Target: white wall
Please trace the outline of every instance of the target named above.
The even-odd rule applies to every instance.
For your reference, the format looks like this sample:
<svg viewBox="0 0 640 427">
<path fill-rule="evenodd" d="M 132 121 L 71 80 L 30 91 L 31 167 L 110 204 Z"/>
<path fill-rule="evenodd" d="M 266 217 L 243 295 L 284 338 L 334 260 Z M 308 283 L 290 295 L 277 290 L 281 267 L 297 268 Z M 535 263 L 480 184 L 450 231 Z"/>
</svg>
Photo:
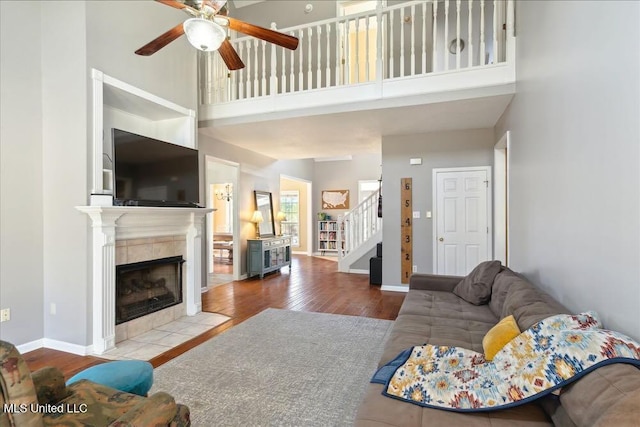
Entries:
<svg viewBox="0 0 640 427">
<path fill-rule="evenodd" d="M 479 129 L 475 130 L 436 132 L 425 134 L 383 137 L 382 146 L 383 176 L 382 192 L 383 200 L 383 285 L 392 286 L 401 286 L 400 197 L 400 178 L 412 178 L 413 182 L 412 196 L 413 200 L 412 209 L 421 213 L 421 219 L 415 219 L 412 225 L 413 237 L 413 262 L 419 273 L 433 273 L 433 226 L 432 219 L 426 219 L 426 210 L 433 211 L 432 198 L 432 170 L 436 168 L 486 166 L 492 166 L 493 158 L 494 133 L 492 129 Z M 410 166 L 409 160 L 415 157 L 422 157 L 422 164 Z"/>
<path fill-rule="evenodd" d="M 41 212 L 43 207 L 42 140 L 42 100 L 40 29 L 40 9 L 38 3 L 1 1 L 0 6 L 0 243 L 0 307 L 11 309 L 11 321 L 0 323 L 0 338 L 16 344 L 20 344 L 40 339 L 43 335 L 43 221 Z M 20 34 L 20 43 L 14 42 Z"/>
<path fill-rule="evenodd" d="M 496 137 L 511 129 L 511 185 L 510 198 L 511 266 L 552 294 L 572 311 L 597 310 L 602 317 L 606 327 L 640 338 L 640 60 L 638 47 L 640 8 L 639 2 L 567 2 L 519 2 L 516 9 L 517 35 L 517 92 L 510 106 L 496 128 Z"/>
</svg>

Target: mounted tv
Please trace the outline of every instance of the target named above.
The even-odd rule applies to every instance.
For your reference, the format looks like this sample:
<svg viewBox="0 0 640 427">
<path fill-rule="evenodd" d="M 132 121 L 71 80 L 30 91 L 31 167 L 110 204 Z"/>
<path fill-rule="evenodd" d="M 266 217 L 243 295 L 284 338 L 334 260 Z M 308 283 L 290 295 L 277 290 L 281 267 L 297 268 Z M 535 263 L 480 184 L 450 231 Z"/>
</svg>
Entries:
<svg viewBox="0 0 640 427">
<path fill-rule="evenodd" d="M 150 138 L 114 128 L 112 132 L 113 141 L 114 183 L 114 205 L 131 206 L 198 207 L 199 197 L 199 171 L 198 150 Z"/>
</svg>

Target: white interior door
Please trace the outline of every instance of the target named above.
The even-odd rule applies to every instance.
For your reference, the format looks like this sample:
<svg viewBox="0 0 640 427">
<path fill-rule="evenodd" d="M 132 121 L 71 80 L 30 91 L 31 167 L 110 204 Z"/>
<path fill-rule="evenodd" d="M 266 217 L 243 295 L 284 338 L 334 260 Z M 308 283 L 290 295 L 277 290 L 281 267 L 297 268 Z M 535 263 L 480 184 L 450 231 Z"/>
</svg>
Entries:
<svg viewBox="0 0 640 427">
<path fill-rule="evenodd" d="M 490 166 L 472 168 L 434 169 L 434 202 L 435 207 L 434 230 L 434 268 L 436 274 L 457 275 L 463 276 L 467 274 L 481 262 L 491 259 L 491 192 L 489 182 L 491 174 Z"/>
</svg>

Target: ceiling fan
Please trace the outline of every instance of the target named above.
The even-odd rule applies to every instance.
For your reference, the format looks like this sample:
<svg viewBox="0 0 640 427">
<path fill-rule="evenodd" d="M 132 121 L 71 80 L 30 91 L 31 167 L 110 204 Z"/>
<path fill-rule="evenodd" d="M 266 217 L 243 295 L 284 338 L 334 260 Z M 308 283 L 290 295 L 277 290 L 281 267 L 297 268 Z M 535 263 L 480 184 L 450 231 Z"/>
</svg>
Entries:
<svg viewBox="0 0 640 427">
<path fill-rule="evenodd" d="M 213 51 L 218 50 L 224 62 L 230 70 L 236 70 L 244 68 L 244 64 L 234 48 L 227 38 L 225 27 L 292 50 L 296 49 L 298 45 L 298 38 L 289 35 L 247 23 L 243 21 L 226 16 L 226 0 L 154 0 L 164 4 L 184 11 L 192 17 L 169 30 L 137 50 L 136 55 L 148 56 L 153 54 L 185 33 L 191 45 L 202 51 Z"/>
</svg>

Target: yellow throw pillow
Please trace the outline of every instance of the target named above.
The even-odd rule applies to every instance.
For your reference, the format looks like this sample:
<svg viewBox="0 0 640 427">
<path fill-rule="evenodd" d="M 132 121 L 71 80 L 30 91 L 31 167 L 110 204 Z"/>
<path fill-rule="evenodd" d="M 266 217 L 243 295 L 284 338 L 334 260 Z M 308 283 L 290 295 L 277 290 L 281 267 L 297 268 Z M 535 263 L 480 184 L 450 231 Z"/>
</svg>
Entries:
<svg viewBox="0 0 640 427">
<path fill-rule="evenodd" d="M 513 315 L 504 318 L 487 332 L 483 339 L 483 347 L 486 360 L 490 361 L 505 345 L 520 334 L 520 331 Z"/>
</svg>

